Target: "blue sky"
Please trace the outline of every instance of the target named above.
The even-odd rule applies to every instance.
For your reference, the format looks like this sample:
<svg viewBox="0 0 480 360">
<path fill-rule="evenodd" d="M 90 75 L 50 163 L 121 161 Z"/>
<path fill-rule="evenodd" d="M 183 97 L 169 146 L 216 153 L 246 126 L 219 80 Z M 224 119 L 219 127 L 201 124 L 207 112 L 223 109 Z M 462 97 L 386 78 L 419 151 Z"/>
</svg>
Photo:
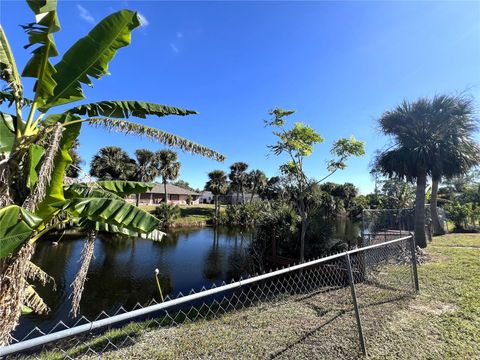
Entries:
<svg viewBox="0 0 480 360">
<path fill-rule="evenodd" d="M 263 120 L 268 119 L 268 111 L 277 106 L 298 111 L 292 120 L 305 122 L 322 134 L 326 141 L 318 146 L 306 163 L 307 173 L 316 178 L 325 174 L 331 143 L 336 139 L 353 135 L 366 143 L 367 156 L 349 161 L 348 168 L 332 177 L 335 182 L 353 182 L 364 193 L 374 188 L 368 169 L 373 153 L 386 144 L 386 139 L 377 131 L 375 119 L 403 100 L 443 93 L 467 92 L 474 96 L 478 107 L 480 99 L 480 2 L 235 2 L 85 1 L 60 1 L 59 10 L 62 31 L 54 36 L 61 54 L 91 29 L 94 23 L 114 11 L 124 8 L 136 10 L 143 16 L 144 26 L 134 32 L 132 44 L 120 50 L 109 66 L 111 75 L 94 82 L 94 89 L 86 88 L 87 102 L 111 99 L 137 99 L 198 110 L 200 115 L 185 117 L 149 118 L 144 123 L 189 138 L 225 154 L 228 160 L 223 163 L 184 153 L 179 154 L 182 163 L 181 178 L 196 187 L 203 187 L 209 171 L 218 168 L 226 170 L 234 161 L 245 161 L 253 168 L 263 169 L 270 177 L 278 173 L 278 165 L 285 159 L 268 156 L 266 145 L 275 141 L 270 129 L 264 127 Z M 84 126 L 80 137 L 80 154 L 87 164 L 99 148 L 110 145 L 121 146 L 131 154 L 136 148 L 162 149 L 161 145 L 142 139 Z M 29 52 L 23 49 L 27 39 L 18 25 L 33 21 L 33 16 L 24 1 L 1 1 L 0 19 L 21 69 L 29 59 Z M 32 89 L 33 82 L 25 82 L 25 89 Z"/>
</svg>

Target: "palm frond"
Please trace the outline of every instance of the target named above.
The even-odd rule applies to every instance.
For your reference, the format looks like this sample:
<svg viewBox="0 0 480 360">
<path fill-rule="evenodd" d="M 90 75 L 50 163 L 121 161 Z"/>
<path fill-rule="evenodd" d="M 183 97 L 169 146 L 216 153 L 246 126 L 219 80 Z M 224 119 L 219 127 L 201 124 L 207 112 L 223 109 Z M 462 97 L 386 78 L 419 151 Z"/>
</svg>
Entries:
<svg viewBox="0 0 480 360">
<path fill-rule="evenodd" d="M 91 126 L 102 127 L 110 131 L 116 131 L 128 134 L 133 134 L 146 137 L 172 147 L 176 147 L 184 151 L 214 159 L 218 161 L 225 161 L 225 156 L 215 151 L 186 139 L 164 131 L 128 121 L 108 118 L 92 118 L 87 120 Z"/>
</svg>

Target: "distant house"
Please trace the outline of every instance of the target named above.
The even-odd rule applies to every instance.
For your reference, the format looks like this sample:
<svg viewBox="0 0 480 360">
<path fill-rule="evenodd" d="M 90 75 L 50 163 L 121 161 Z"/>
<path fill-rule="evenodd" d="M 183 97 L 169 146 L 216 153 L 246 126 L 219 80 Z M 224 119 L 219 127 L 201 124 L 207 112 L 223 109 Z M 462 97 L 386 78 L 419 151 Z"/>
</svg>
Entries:
<svg viewBox="0 0 480 360">
<path fill-rule="evenodd" d="M 214 196 L 212 192 L 208 191 L 203 191 L 200 196 L 199 199 L 199 203 L 204 204 L 212 204 L 214 201 Z"/>
<path fill-rule="evenodd" d="M 219 199 L 220 203 L 232 205 L 246 203 L 250 202 L 252 198 L 252 193 L 245 193 L 244 196 L 239 192 L 240 193 L 235 192 L 231 192 L 225 195 L 221 195 Z M 261 200 L 258 194 L 254 194 L 253 197 L 253 202 Z"/>
<path fill-rule="evenodd" d="M 171 204 L 186 204 L 190 195 L 192 204 L 198 204 L 200 195 L 199 193 L 171 184 L 166 184 L 167 189 L 168 203 Z M 152 205 L 159 204 L 164 201 L 164 184 L 156 184 L 152 189 L 140 195 L 140 204 L 145 205 Z M 128 200 L 135 201 L 135 197 L 132 197 Z"/>
</svg>

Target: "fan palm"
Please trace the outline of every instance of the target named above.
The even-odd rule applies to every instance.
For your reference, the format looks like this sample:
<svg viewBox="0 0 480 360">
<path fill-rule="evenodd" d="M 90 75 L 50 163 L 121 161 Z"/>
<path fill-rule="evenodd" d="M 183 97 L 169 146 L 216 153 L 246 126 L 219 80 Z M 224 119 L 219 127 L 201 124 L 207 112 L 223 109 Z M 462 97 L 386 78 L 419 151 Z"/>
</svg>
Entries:
<svg viewBox="0 0 480 360">
<path fill-rule="evenodd" d="M 167 182 L 176 180 L 179 175 L 181 164 L 177 160 L 177 155 L 174 151 L 168 150 L 162 150 L 157 153 L 158 160 L 158 175 L 162 177 L 162 182 L 164 186 L 164 195 L 165 203 L 168 203 Z"/>
<path fill-rule="evenodd" d="M 207 174 L 209 179 L 205 186 L 206 191 L 211 191 L 214 196 L 215 208 L 215 220 L 218 221 L 219 209 L 219 196 L 225 194 L 228 189 L 228 183 L 227 176 L 224 171 L 220 170 L 214 170 Z"/>
<path fill-rule="evenodd" d="M 412 103 L 405 101 L 394 109 L 383 114 L 379 121 L 380 127 L 384 134 L 392 138 L 393 144 L 390 148 L 378 154 L 374 165 L 382 174 L 416 182 L 415 211 L 415 235 L 418 246 L 426 247 L 425 224 L 425 194 L 427 177 L 431 176 L 438 182 L 442 176 L 449 176 L 473 165 L 478 154 L 478 148 L 470 136 L 463 133 L 471 134 L 475 128 L 471 116 L 458 115 L 466 109 L 461 98 L 444 96 L 437 96 L 432 100 L 422 98 Z M 436 213 L 436 190 L 432 204 L 433 211 L 432 215 L 438 220 Z M 462 124 L 457 124 L 457 120 L 463 117 Z M 460 155 L 466 150 L 466 158 Z M 464 109 L 459 113 L 460 108 Z"/>
<path fill-rule="evenodd" d="M 430 204 L 433 228 L 434 235 L 441 235 L 446 232 L 440 222 L 437 207 L 438 190 L 439 184 L 442 178 L 449 179 L 465 175 L 474 167 L 480 165 L 480 145 L 474 140 L 474 134 L 477 129 L 477 122 L 475 118 L 475 112 L 472 101 L 469 98 L 448 96 L 443 95 L 434 98 L 432 102 L 432 109 L 438 122 L 441 122 L 443 131 L 440 142 L 439 151 L 432 168 L 432 187 Z"/>
<path fill-rule="evenodd" d="M 264 172 L 260 170 L 253 170 L 248 174 L 251 190 L 252 192 L 250 200 L 250 203 L 252 203 L 255 194 L 261 192 L 266 185 L 267 183 L 267 178 Z"/>
<path fill-rule="evenodd" d="M 109 146 L 100 149 L 97 154 L 93 156 L 90 166 L 90 175 L 102 180 L 134 180 L 135 170 L 136 172 L 135 160 L 130 158 L 130 156 L 123 150 L 119 147 Z"/>
<path fill-rule="evenodd" d="M 244 189 L 248 180 L 248 175 L 246 171 L 249 165 L 244 162 L 234 162 L 230 167 L 230 172 L 228 176 L 230 181 L 230 186 L 232 190 L 236 192 L 236 201 L 238 204 L 239 193 L 242 193 L 242 202 L 245 203 L 244 194 Z"/>
<path fill-rule="evenodd" d="M 13 113 L 0 111 L 0 272 L 2 279 L 0 286 L 0 345 L 8 342 L 10 331 L 16 326 L 22 307 L 30 291 L 26 280 L 28 264 L 34 250 L 33 243 L 48 231 L 58 228 L 68 221 L 82 228 L 128 234 L 143 234 L 153 238 L 159 219 L 125 202 L 122 197 L 150 189 L 153 184 L 112 181 L 94 185 L 78 184 L 64 189 L 65 170 L 72 161 L 69 151 L 75 143 L 83 124 L 144 136 L 164 144 L 219 160 L 224 160 L 221 154 L 183 138 L 127 120 L 132 116 L 136 117 L 197 114 L 195 111 L 140 101 L 104 101 L 77 106 L 59 113 L 49 114 L 50 109 L 84 99 L 82 84 L 92 86 L 92 78 L 98 79 L 108 73 L 108 64 L 119 49 L 130 44 L 132 31 L 140 25 L 138 14 L 128 10 L 119 11 L 110 15 L 95 26 L 87 36 L 77 41 L 54 66 L 50 59 L 58 55 L 53 35 L 60 30 L 55 0 L 28 0 L 28 5 L 34 13 L 36 21 L 24 26 L 29 42 L 26 47 L 34 48 L 31 59 L 24 68 L 22 75 L 36 79 L 32 100 L 24 95 L 22 81 L 6 36 L 0 26 L 0 79 L 6 82 L 7 90 L 0 92 L 0 102 L 6 102 L 13 107 Z M 83 288 L 81 281 L 76 283 L 76 289 Z M 90 247 L 85 249 L 84 254 L 91 253 Z M 87 263 L 90 257 L 85 255 Z"/>
</svg>

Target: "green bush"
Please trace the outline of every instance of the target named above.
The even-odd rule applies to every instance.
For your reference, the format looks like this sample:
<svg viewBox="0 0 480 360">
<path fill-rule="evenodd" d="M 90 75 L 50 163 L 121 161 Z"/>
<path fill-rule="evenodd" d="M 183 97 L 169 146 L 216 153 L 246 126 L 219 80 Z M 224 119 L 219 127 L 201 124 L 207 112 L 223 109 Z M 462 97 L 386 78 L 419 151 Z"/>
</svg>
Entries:
<svg viewBox="0 0 480 360">
<path fill-rule="evenodd" d="M 170 227 L 176 219 L 180 217 L 180 208 L 178 205 L 174 205 L 162 203 L 158 206 L 157 206 L 153 212 L 156 217 L 161 221 L 159 227 L 163 229 Z"/>
<path fill-rule="evenodd" d="M 264 215 L 265 210 L 270 207 L 268 202 L 262 202 L 258 201 L 256 202 L 232 205 L 228 205 L 225 209 L 225 211 L 220 214 L 218 223 L 225 225 L 248 226 L 253 226 L 259 223 Z"/>
<path fill-rule="evenodd" d="M 471 218 L 472 213 L 472 209 L 470 204 L 462 204 L 458 202 L 454 202 L 444 206 L 447 213 L 447 218 L 453 222 L 455 227 L 453 231 L 463 231 L 465 226 L 468 222 L 469 218 Z"/>
</svg>

